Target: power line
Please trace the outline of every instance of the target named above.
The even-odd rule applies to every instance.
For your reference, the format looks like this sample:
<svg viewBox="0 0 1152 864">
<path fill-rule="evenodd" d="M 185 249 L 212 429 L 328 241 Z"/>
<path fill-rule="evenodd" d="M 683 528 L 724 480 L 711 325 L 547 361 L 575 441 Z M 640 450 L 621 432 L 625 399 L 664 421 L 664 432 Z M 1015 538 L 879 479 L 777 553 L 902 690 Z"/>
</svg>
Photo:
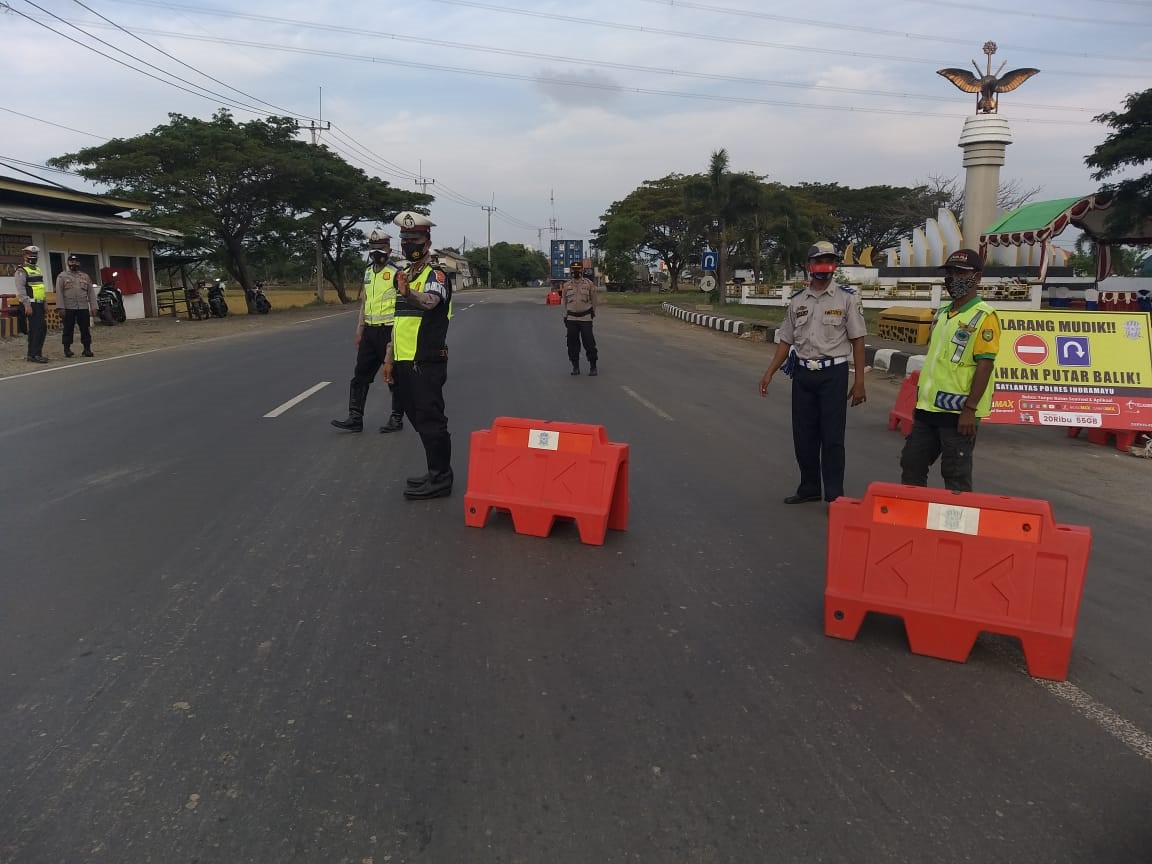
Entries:
<svg viewBox="0 0 1152 864">
<path fill-rule="evenodd" d="M 1042 20 L 1051 20 L 1075 23 L 1117 27 L 1139 26 L 1152 27 L 1152 20 L 1128 20 L 1124 21 L 1086 17 L 1081 17 L 1062 15 L 1046 11 L 1038 13 L 1014 9 L 1007 6 L 1001 7 L 990 7 L 965 3 L 965 11 L 978 11 L 991 13 L 997 16 L 1010 15 Z M 938 0 L 911 0 L 925 5 L 946 6 L 951 9 L 956 9 L 954 3 Z"/>
<path fill-rule="evenodd" d="M 77 172 L 19 159 L 11 156 L 0 155 L 0 159 L 33 168 L 77 177 L 84 179 L 82 175 Z"/>
<path fill-rule="evenodd" d="M 804 18 L 790 17 L 763 12 L 718 6 L 681 0 L 638 0 L 646 3 L 675 8 L 681 8 L 785 23 L 822 29 L 828 29 L 856 33 L 879 35 L 946 44 L 970 45 L 972 40 L 926 34 L 913 33 L 860 25 L 841 24 Z M 1147 56 L 1104 55 L 1045 48 L 1001 44 L 1002 48 L 1036 54 L 1046 54 L 1091 59 L 1143 62 L 1150 62 Z M 1055 17 L 1045 14 L 1044 18 Z"/>
<path fill-rule="evenodd" d="M 81 130 L 46 120 L 8 108 L 0 106 L 0 111 L 7 113 L 57 128 L 95 138 L 102 141 L 107 141 L 111 139 L 83 130 Z"/>
</svg>

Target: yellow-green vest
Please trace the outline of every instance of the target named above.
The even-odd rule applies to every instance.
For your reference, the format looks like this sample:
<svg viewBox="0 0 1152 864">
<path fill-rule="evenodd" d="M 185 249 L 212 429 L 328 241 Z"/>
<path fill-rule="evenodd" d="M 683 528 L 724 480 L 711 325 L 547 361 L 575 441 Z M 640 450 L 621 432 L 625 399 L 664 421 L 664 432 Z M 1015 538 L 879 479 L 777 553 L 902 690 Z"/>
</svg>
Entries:
<svg viewBox="0 0 1152 864">
<path fill-rule="evenodd" d="M 33 301 L 41 303 L 45 302 L 46 298 L 46 291 L 42 272 L 39 268 L 25 264 L 20 266 L 26 275 L 26 291 Z"/>
<path fill-rule="evenodd" d="M 445 295 L 440 303 L 430 310 L 426 311 L 400 300 L 397 304 L 394 328 L 392 336 L 394 361 L 404 361 L 431 362 L 447 360 L 446 335 L 449 321 L 452 316 L 452 289 L 446 278 L 444 282 Z M 409 282 L 411 292 L 422 292 L 434 269 L 431 265 L 427 265 L 416 278 Z"/>
<path fill-rule="evenodd" d="M 982 300 L 975 300 L 951 317 L 947 315 L 953 304 L 948 303 L 941 307 L 936 316 L 925 362 L 920 374 L 916 409 L 925 411 L 959 413 L 967 401 L 977 364 L 973 354 L 973 336 L 977 333 L 988 316 L 995 316 L 995 309 Z M 991 380 L 978 402 L 975 414 L 980 418 L 986 417 L 990 412 L 994 388 Z"/>
<path fill-rule="evenodd" d="M 396 303 L 395 276 L 397 271 L 393 264 L 386 264 L 379 272 L 371 266 L 366 268 L 363 281 L 365 294 L 364 309 L 364 320 L 366 324 L 377 325 L 393 325 Z"/>
</svg>

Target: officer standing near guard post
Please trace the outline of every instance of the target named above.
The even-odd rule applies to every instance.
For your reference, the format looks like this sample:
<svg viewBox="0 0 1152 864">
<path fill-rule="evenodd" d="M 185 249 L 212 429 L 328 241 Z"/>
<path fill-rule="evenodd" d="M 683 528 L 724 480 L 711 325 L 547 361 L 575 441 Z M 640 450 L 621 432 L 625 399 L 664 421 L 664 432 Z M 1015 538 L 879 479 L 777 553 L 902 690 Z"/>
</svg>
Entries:
<svg viewBox="0 0 1152 864">
<path fill-rule="evenodd" d="M 979 421 L 990 413 L 994 387 L 991 382 L 1000 339 L 1000 326 L 995 310 L 980 298 L 978 292 L 983 266 L 979 253 L 971 249 L 959 249 L 949 255 L 942 267 L 946 271 L 944 287 L 951 300 L 940 307 L 933 321 L 925 363 L 920 373 L 913 427 L 905 442 L 901 457 L 902 481 L 905 485 L 927 486 L 929 468 L 940 457 L 942 479 L 948 491 L 972 492 L 973 454 Z"/>
<path fill-rule="evenodd" d="M 820 240 L 808 249 L 808 285 L 792 295 L 783 324 L 777 333 L 778 345 L 774 356 L 759 385 L 760 396 L 766 396 L 772 377 L 782 366 L 792 378 L 792 423 L 795 454 L 801 476 L 796 493 L 783 499 L 788 504 L 835 500 L 844 494 L 845 450 L 844 445 L 848 398 L 854 407 L 866 401 L 864 381 L 866 327 L 860 299 L 849 286 L 832 284 L 840 258 L 832 243 Z M 849 359 L 855 367 L 855 377 L 849 393 Z"/>
<path fill-rule="evenodd" d="M 384 381 L 396 384 L 403 409 L 421 439 L 425 450 L 427 471 L 424 475 L 408 478 L 404 494 L 407 499 L 429 499 L 451 495 L 453 485 L 452 448 L 444 408 L 443 387 L 447 378 L 447 333 L 452 313 L 452 288 L 445 273 L 430 263 L 432 251 L 430 229 L 435 226 L 426 216 L 406 210 L 393 220 L 401 229 L 401 247 L 406 266 L 396 276 L 397 298 L 394 329 L 383 370 Z"/>
<path fill-rule="evenodd" d="M 582 344 L 589 363 L 589 376 L 598 376 L 598 351 L 593 330 L 593 322 L 596 312 L 596 288 L 594 282 L 583 277 L 583 261 L 575 261 L 570 264 L 571 279 L 563 284 L 562 295 L 564 302 L 566 335 L 568 356 L 571 364 L 571 375 L 580 375 L 579 357 Z"/>
<path fill-rule="evenodd" d="M 39 247 L 31 245 L 23 248 L 24 263 L 14 270 L 15 290 L 18 302 L 22 305 L 28 321 L 28 344 L 26 361 L 44 364 L 50 361 L 41 354 L 47 333 L 46 310 L 46 289 L 43 274 L 38 267 Z"/>
<path fill-rule="evenodd" d="M 67 260 L 67 270 L 58 275 L 55 283 L 56 307 L 63 315 L 62 341 L 64 356 L 69 359 L 74 356 L 71 347 L 76 326 L 79 326 L 81 344 L 83 348 L 82 357 L 93 357 L 90 321 L 97 310 L 97 300 L 96 289 L 92 279 L 87 273 L 80 269 L 80 258 L 75 255 L 70 255 Z"/>
<path fill-rule="evenodd" d="M 332 421 L 332 425 L 344 431 L 361 432 L 367 395 L 372 382 L 384 363 L 393 332 L 396 301 L 395 278 L 400 269 L 391 262 L 390 235 L 384 234 L 375 238 L 381 247 L 369 251 L 370 264 L 365 270 L 363 280 L 363 297 L 355 334 L 357 353 L 354 376 L 350 383 L 348 418 Z M 389 421 L 378 430 L 382 433 L 398 432 L 403 426 L 403 413 L 395 386 L 388 384 L 393 398 Z"/>
</svg>

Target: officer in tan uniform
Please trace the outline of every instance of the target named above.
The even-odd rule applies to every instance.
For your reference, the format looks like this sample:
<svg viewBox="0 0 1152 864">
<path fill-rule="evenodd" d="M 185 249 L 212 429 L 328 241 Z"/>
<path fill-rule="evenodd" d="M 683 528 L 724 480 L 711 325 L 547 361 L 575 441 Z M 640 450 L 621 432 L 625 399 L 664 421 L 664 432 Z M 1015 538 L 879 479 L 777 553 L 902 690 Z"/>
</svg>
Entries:
<svg viewBox="0 0 1152 864">
<path fill-rule="evenodd" d="M 90 323 L 97 310 L 97 300 L 96 289 L 92 279 L 87 273 L 80 269 L 80 258 L 71 254 L 67 260 L 67 270 L 58 275 L 55 284 L 56 306 L 63 316 L 63 326 L 62 341 L 65 357 L 74 357 L 71 349 L 75 328 L 79 325 L 80 337 L 84 357 L 93 357 Z"/>
<path fill-rule="evenodd" d="M 570 375 L 580 375 L 579 357 L 582 344 L 589 363 L 589 376 L 598 376 L 598 351 L 593 330 L 593 322 L 596 312 L 596 291 L 595 284 L 583 276 L 583 261 L 574 261 L 570 266 L 571 279 L 563 284 L 562 291 L 565 314 L 564 320 L 567 333 L 567 352 L 572 367 Z"/>
<path fill-rule="evenodd" d="M 864 381 L 866 327 L 860 299 L 849 286 L 833 284 L 833 276 L 840 260 L 836 249 L 829 241 L 819 241 L 810 248 L 808 258 L 809 284 L 792 296 L 784 322 L 777 334 L 778 348 L 759 385 L 760 395 L 765 397 L 774 374 L 782 368 L 792 379 L 792 419 L 794 448 L 801 475 L 797 491 L 783 500 L 789 504 L 834 500 L 844 494 L 845 449 L 844 442 L 848 399 L 854 407 L 866 401 Z M 855 377 L 849 392 L 849 361 L 855 366 Z"/>
</svg>

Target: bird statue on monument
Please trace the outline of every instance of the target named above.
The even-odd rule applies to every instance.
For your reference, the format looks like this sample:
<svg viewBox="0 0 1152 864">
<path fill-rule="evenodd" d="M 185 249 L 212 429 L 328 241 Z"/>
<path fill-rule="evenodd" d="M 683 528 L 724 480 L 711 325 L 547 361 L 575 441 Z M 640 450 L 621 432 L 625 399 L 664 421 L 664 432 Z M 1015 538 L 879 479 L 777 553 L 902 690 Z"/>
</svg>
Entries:
<svg viewBox="0 0 1152 864">
<path fill-rule="evenodd" d="M 982 74 L 976 61 L 972 61 L 977 74 L 958 68 L 946 68 L 936 71 L 964 92 L 978 93 L 977 106 L 977 113 L 997 113 L 998 99 L 997 94 L 1014 90 L 1041 70 L 1033 68 L 1022 68 L 1013 70 L 1001 76 L 1000 73 L 1007 63 L 1002 63 L 994 74 L 991 69 L 991 59 L 997 48 L 996 43 L 989 41 L 984 44 L 983 51 L 987 57 L 987 69 Z"/>
</svg>

